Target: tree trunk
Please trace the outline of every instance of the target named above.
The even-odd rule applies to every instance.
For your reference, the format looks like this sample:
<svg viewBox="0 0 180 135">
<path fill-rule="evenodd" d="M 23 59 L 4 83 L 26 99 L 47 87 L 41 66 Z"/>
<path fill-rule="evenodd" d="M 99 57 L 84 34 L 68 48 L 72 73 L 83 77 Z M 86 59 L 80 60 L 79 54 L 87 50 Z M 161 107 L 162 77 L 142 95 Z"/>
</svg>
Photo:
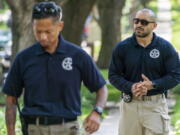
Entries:
<svg viewBox="0 0 180 135">
<path fill-rule="evenodd" d="M 82 31 L 83 33 L 84 24 L 86 20 L 87 17 L 92 9 L 93 6 L 97 0 L 69 0 L 63 4 L 63 7 L 64 15 L 63 19 L 65 23 L 65 26 L 63 31 L 63 35 L 65 39 L 74 43 L 78 45 L 80 45 L 81 41 Z"/>
<path fill-rule="evenodd" d="M 10 8 L 11 8 L 12 14 L 12 33 L 13 37 L 12 54 L 12 59 L 14 58 L 17 52 L 32 44 L 34 42 L 34 38 L 32 29 L 31 20 L 32 6 L 34 5 L 34 1 L 32 0 L 27 1 L 21 0 L 7 0 L 7 2 Z"/>
<path fill-rule="evenodd" d="M 0 9 L 4 9 L 4 0 L 0 0 Z"/>
<path fill-rule="evenodd" d="M 122 14 L 122 10 L 125 4 L 125 0 L 110 0 L 112 1 L 106 0 L 100 0 L 98 4 L 99 15 L 100 17 L 100 21 L 99 21 L 102 33 L 101 32 L 102 40 L 102 45 L 97 63 L 98 67 L 103 68 L 108 68 L 112 52 L 114 46 L 116 45 L 117 41 L 120 41 L 121 37 L 121 22 L 120 22 Z"/>
</svg>

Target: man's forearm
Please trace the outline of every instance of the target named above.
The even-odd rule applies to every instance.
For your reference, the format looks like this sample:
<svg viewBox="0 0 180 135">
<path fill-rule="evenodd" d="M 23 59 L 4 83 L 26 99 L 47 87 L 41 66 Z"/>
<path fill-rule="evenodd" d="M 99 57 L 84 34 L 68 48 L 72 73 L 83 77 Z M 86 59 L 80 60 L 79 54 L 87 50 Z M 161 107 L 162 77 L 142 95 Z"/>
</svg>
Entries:
<svg viewBox="0 0 180 135">
<path fill-rule="evenodd" d="M 6 104 L 6 110 L 5 115 L 6 121 L 7 131 L 8 135 L 15 135 L 15 129 L 16 115 L 16 103 L 15 105 L 16 101 L 15 98 L 8 96 L 7 95 Z"/>
<path fill-rule="evenodd" d="M 99 106 L 103 108 L 105 105 L 107 100 L 108 94 L 107 88 L 108 87 L 104 86 L 98 90 L 96 97 L 96 106 Z"/>
<path fill-rule="evenodd" d="M 100 114 L 96 113 L 98 112 L 92 111 L 85 120 L 84 123 L 84 127 L 86 131 L 87 132 L 91 134 L 92 133 L 98 130 L 100 126 Z M 96 94 L 96 106 L 98 106 L 104 108 L 104 107 L 106 103 L 108 94 L 107 89 L 107 88 L 108 87 L 104 86 L 98 90 Z"/>
<path fill-rule="evenodd" d="M 122 76 L 116 74 L 118 73 L 111 71 L 109 71 L 109 79 L 110 83 L 114 86 L 119 90 L 125 93 L 130 93 L 131 92 L 131 88 L 133 84 L 133 82 L 127 80 Z"/>
</svg>

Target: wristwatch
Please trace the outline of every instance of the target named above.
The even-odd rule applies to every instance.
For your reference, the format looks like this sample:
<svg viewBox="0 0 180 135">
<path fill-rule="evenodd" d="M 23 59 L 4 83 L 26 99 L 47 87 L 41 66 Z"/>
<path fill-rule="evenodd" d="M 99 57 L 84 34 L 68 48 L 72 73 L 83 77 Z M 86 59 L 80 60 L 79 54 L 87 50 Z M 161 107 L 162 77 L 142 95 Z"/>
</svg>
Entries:
<svg viewBox="0 0 180 135">
<path fill-rule="evenodd" d="M 99 106 L 95 106 L 94 109 L 94 111 L 98 113 L 100 115 L 102 115 L 103 111 L 103 108 Z"/>
</svg>

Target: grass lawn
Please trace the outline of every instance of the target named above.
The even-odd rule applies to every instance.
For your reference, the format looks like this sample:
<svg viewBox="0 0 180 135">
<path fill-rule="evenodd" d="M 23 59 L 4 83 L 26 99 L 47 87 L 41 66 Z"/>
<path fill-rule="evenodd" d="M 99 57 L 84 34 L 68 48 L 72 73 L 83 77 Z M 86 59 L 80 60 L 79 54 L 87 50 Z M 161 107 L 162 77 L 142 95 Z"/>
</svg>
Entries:
<svg viewBox="0 0 180 135">
<path fill-rule="evenodd" d="M 115 87 L 110 84 L 107 84 L 109 96 L 108 97 L 108 101 L 111 101 L 118 102 L 120 98 L 121 92 L 115 88 Z M 107 70 L 103 69 L 105 70 L 101 70 L 101 72 L 103 76 L 107 81 L 108 79 L 108 70 L 106 69 Z"/>
<path fill-rule="evenodd" d="M 176 96 L 176 104 L 173 108 L 173 112 L 174 112 L 171 117 L 172 117 L 171 121 L 175 129 L 177 135 L 180 135 L 180 84 L 174 88 L 173 91 Z"/>
<path fill-rule="evenodd" d="M 176 104 L 174 108 L 173 109 L 174 113 L 175 112 L 172 116 L 172 122 L 173 124 L 177 135 L 180 135 L 180 95 L 176 97 Z"/>
</svg>

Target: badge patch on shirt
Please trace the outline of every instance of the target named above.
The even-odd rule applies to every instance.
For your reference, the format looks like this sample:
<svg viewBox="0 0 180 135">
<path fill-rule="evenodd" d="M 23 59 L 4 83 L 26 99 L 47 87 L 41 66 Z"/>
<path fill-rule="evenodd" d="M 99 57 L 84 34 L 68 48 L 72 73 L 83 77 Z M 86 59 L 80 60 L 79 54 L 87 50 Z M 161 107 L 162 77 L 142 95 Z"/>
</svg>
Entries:
<svg viewBox="0 0 180 135">
<path fill-rule="evenodd" d="M 67 57 L 63 59 L 65 60 L 62 61 L 62 66 L 64 70 L 68 70 L 69 71 L 73 69 L 72 64 L 72 58 L 71 57 Z"/>
<path fill-rule="evenodd" d="M 160 51 L 156 49 L 154 49 L 150 51 L 150 57 L 153 58 L 158 58 L 160 55 Z"/>
</svg>

